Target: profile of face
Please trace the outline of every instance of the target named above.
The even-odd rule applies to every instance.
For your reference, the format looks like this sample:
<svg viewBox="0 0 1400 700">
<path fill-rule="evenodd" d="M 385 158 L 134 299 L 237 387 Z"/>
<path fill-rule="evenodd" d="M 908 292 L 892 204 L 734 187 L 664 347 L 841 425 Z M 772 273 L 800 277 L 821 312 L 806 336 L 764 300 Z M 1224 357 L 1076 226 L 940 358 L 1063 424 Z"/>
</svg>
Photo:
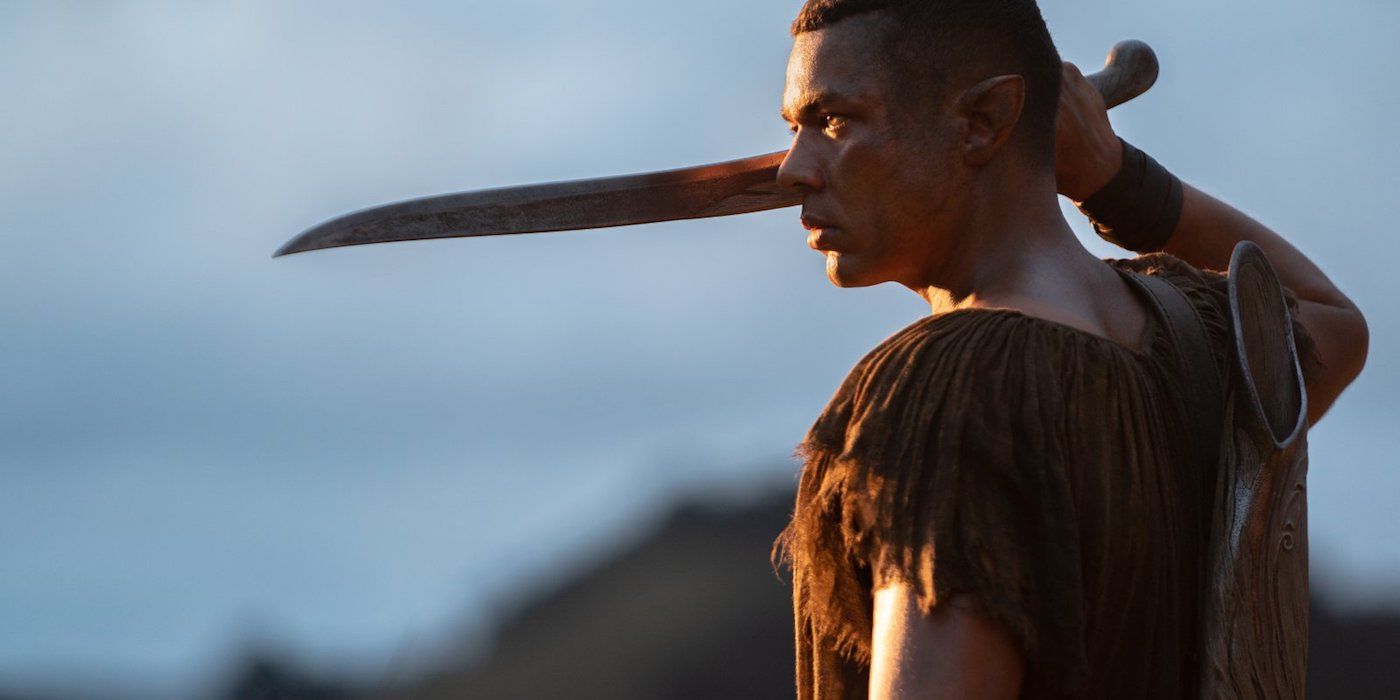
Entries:
<svg viewBox="0 0 1400 700">
<path fill-rule="evenodd" d="M 808 245 L 825 255 L 827 276 L 840 287 L 861 287 L 892 281 L 915 287 L 929 268 L 952 244 L 949 200 L 961 182 L 956 160 L 957 128 L 936 109 L 916 119 L 908 116 L 907 95 L 899 91 L 884 61 L 870 60 L 878 49 L 885 15 L 873 13 L 854 17 L 796 36 L 788 65 L 782 112 L 794 132 L 793 142 L 778 172 L 779 185 L 803 193 L 802 224 L 809 232 Z"/>
</svg>

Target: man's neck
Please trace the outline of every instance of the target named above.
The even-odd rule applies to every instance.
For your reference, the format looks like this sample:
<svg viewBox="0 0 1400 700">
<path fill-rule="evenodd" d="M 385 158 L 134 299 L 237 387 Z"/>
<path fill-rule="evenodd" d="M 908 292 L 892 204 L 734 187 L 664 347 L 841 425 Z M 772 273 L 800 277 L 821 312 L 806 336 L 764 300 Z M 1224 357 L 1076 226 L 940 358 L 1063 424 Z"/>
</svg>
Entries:
<svg viewBox="0 0 1400 700">
<path fill-rule="evenodd" d="M 928 301 L 934 315 L 964 308 L 1013 308 L 1037 315 L 1036 310 L 1084 306 L 1085 299 L 1101 288 L 1113 273 L 1081 245 L 1060 211 L 1051 172 L 1022 178 L 983 178 L 966 200 L 972 204 L 958 218 L 953 245 L 940 260 L 932 261 L 927 279 L 912 288 Z"/>
</svg>

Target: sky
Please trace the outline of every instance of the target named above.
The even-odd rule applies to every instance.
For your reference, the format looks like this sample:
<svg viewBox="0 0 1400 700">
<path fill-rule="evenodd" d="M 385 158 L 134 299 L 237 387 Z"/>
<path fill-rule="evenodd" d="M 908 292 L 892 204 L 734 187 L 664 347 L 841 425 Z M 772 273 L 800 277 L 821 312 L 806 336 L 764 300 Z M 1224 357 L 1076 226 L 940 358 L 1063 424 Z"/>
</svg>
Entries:
<svg viewBox="0 0 1400 700">
<path fill-rule="evenodd" d="M 182 690 L 206 682 L 246 647 L 276 643 L 318 662 L 392 674 L 392 660 L 481 633 L 505 603 L 560 577 L 646 524 L 681 493 L 718 487 L 736 493 L 794 480 L 790 451 L 852 364 L 869 348 L 928 311 L 903 288 L 834 289 L 791 211 L 603 231 L 382 245 L 271 259 L 271 251 L 304 228 L 353 209 L 426 194 L 669 168 L 781 150 L 789 137 L 777 114 L 795 2 L 608 0 L 593 2 L 0 2 L 0 558 L 0 687 L 80 680 Z M 1400 604 L 1400 423 L 1400 281 L 1391 269 L 1400 248 L 1400 148 L 1393 134 L 1400 6 L 1387 0 L 1239 2 L 1042 1 L 1063 57 L 1093 69 L 1116 40 L 1142 38 L 1158 49 L 1164 74 L 1152 93 L 1113 113 L 1119 132 L 1189 181 L 1259 217 L 1309 253 L 1367 313 L 1374 339 L 1368 370 L 1312 434 L 1311 525 L 1315 581 L 1346 605 Z M 1096 254 L 1121 256 L 1071 219 Z"/>
</svg>

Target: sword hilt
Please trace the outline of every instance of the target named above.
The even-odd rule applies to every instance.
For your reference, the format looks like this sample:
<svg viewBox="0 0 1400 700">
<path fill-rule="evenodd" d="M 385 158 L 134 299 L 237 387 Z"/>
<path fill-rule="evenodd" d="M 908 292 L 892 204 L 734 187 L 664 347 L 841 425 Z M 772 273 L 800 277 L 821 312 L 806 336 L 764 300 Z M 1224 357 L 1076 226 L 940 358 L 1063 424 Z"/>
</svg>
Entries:
<svg viewBox="0 0 1400 700">
<path fill-rule="evenodd" d="M 1155 83 L 1159 75 L 1160 65 L 1154 50 L 1144 42 L 1136 40 L 1127 40 L 1115 44 L 1110 51 L 1102 70 L 1086 77 L 1103 96 L 1108 107 L 1112 108 L 1125 103 L 1147 92 Z"/>
</svg>

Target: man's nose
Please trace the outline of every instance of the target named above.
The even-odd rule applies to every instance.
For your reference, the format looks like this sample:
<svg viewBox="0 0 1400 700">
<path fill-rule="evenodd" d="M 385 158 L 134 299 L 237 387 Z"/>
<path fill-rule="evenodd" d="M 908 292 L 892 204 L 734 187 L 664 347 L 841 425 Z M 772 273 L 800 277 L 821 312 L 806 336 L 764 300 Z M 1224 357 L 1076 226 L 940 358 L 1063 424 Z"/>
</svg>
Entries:
<svg viewBox="0 0 1400 700">
<path fill-rule="evenodd" d="M 806 193 L 820 189 L 824 185 L 818 160 L 810 148 L 804 145 L 804 141 L 799 135 L 793 142 L 778 170 L 777 181 L 781 189 Z"/>
</svg>

